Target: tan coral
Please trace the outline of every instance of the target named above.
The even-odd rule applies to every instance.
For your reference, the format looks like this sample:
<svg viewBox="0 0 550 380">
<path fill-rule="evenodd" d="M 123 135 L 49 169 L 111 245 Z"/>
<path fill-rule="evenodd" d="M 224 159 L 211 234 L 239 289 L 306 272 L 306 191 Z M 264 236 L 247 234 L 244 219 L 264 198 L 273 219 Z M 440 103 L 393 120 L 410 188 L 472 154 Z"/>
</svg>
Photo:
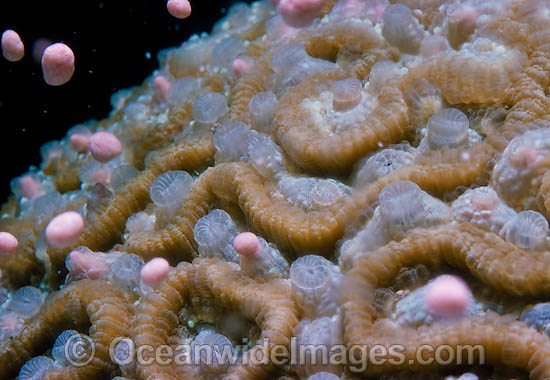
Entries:
<svg viewBox="0 0 550 380">
<path fill-rule="evenodd" d="M 12 198 L 2 208 L 1 230 L 15 234 L 20 242 L 15 254 L 0 258 L 2 286 L 11 289 L 40 282 L 52 292 L 42 310 L 30 320 L 17 338 L 4 342 L 0 351 L 0 370 L 11 378 L 28 358 L 44 353 L 59 331 L 74 326 L 90 333 L 100 352 L 89 367 L 55 369 L 42 376 L 49 379 L 96 379 L 120 375 L 141 380 L 174 380 L 198 376 L 191 368 L 157 365 L 118 366 L 110 362 L 105 348 L 114 336 L 131 336 L 137 346 L 175 344 L 179 310 L 210 324 L 228 309 L 254 322 L 264 337 L 287 347 L 293 328 L 299 321 L 287 279 L 259 282 L 240 273 L 239 265 L 198 257 L 193 232 L 197 220 L 216 207 L 228 211 L 240 230 L 250 230 L 276 245 L 287 258 L 313 253 L 332 258 L 342 238 L 349 237 L 377 205 L 380 192 L 392 182 L 410 180 L 431 195 L 450 202 L 467 189 L 491 184 L 497 189 L 498 164 L 511 140 L 527 131 L 550 128 L 550 32 L 547 1 L 508 0 L 505 4 L 484 4 L 475 26 L 447 23 L 448 6 L 441 1 L 405 0 L 425 37 L 437 37 L 441 44 L 424 56 L 403 55 L 383 39 L 380 23 L 373 25 L 365 13 L 357 12 L 346 18 L 331 10 L 337 1 L 329 0 L 313 24 L 299 29 L 271 28 L 281 18 L 272 4 L 241 5 L 231 21 L 218 23 L 211 36 L 203 35 L 164 55 L 159 72 L 170 80 L 193 75 L 203 92 L 214 91 L 226 95 L 230 113 L 224 119 L 251 123 L 249 104 L 254 94 L 271 90 L 279 100 L 271 139 L 280 146 L 286 171 L 294 175 L 329 174 L 348 184 L 356 163 L 387 146 L 411 144 L 409 164 L 360 184 L 336 202 L 307 211 L 283 198 L 274 180 L 262 176 L 249 162 L 214 163 L 213 128 L 200 130 L 192 120 L 191 97 L 168 109 L 152 93 L 151 79 L 120 98 L 110 118 L 94 123 L 93 130 L 114 129 L 124 145 L 124 159 L 141 172 L 97 207 L 88 204 L 85 229 L 78 244 L 96 250 L 136 253 L 145 260 L 160 256 L 177 265 L 159 288 L 146 294 L 125 295 L 104 280 L 84 280 L 54 291 L 64 279 L 67 250 L 42 249 L 44 222 L 28 215 L 29 200 Z M 480 226 L 456 221 L 445 225 L 406 231 L 385 246 L 371 251 L 359 244 L 340 258 L 344 281 L 342 311 L 346 344 L 404 344 L 406 359 L 416 359 L 415 350 L 422 344 L 438 345 L 483 344 L 488 362 L 496 368 L 520 368 L 536 380 L 550 377 L 550 339 L 517 319 L 528 303 L 543 300 L 550 289 L 550 251 L 524 251 Z M 441 321 L 415 328 L 396 326 L 391 315 L 377 312 L 376 290 L 399 285 L 401 271 L 419 264 L 436 269 L 455 267 L 470 274 L 492 301 L 506 303 L 511 295 L 518 308 L 512 316 L 488 312 L 445 323 Z M 161 174 L 171 170 L 187 170 L 197 178 L 185 203 L 149 232 L 122 234 L 129 217 L 143 210 L 151 216 L 156 207 L 149 200 L 149 186 Z M 465 113 L 481 140 L 465 148 L 448 148 L 418 153 L 417 146 L 427 120 L 447 102 Z M 520 211 L 527 207 L 550 216 L 550 178 L 547 161 L 506 202 Z M 59 193 L 79 189 L 78 173 L 84 158 L 63 150 L 65 140 L 41 168 Z M 243 42 L 239 57 L 252 64 L 239 78 L 227 67 L 212 65 L 214 49 L 231 34 Z M 237 364 L 224 377 L 228 379 L 264 379 L 284 373 L 287 378 L 300 376 L 288 367 Z M 406 360 L 400 364 L 369 365 L 362 375 L 375 376 L 397 371 L 445 370 L 447 366 L 411 364 Z M 152 98 L 148 122 L 128 121 L 125 106 Z M 330 87 L 347 79 L 355 94 Z M 82 193 L 68 208 L 83 208 L 87 198 Z M 445 35 L 458 50 L 446 49 Z M 353 114 L 365 99 L 369 104 Z M 382 17 L 383 7 L 372 11 Z M 343 122 L 342 115 L 349 112 L 350 119 Z M 257 345 L 247 355 L 261 350 Z"/>
<path fill-rule="evenodd" d="M 448 51 L 412 69 L 409 75 L 409 79 L 418 78 L 423 78 L 438 86 L 447 102 L 452 105 L 459 103 L 502 103 L 505 99 L 505 93 L 513 74 L 521 68 L 525 61 L 524 55 L 521 51 L 513 49 L 484 38 L 479 38 L 458 51 Z"/>
<path fill-rule="evenodd" d="M 422 264 L 437 267 L 444 263 L 466 269 L 484 282 L 499 290 L 518 295 L 541 295 L 550 289 L 550 277 L 544 259 L 537 259 L 531 254 L 501 240 L 498 236 L 467 223 L 414 230 L 401 241 L 392 243 L 360 257 L 346 276 L 342 301 L 346 343 L 391 345 L 400 344 L 405 347 L 406 360 L 397 365 L 390 363 L 380 366 L 372 366 L 366 369 L 367 374 L 381 373 L 387 370 L 403 369 L 416 371 L 427 368 L 417 361 L 416 352 L 422 343 L 436 347 L 449 343 L 454 347 L 458 344 L 483 345 L 487 361 L 522 368 L 530 372 L 533 378 L 542 379 L 550 375 L 550 365 L 545 359 L 550 349 L 550 339 L 521 322 L 514 322 L 512 318 L 491 313 L 460 319 L 456 321 L 439 322 L 417 329 L 399 327 L 383 319 L 378 319 L 373 303 L 375 289 L 389 285 L 401 268 Z M 516 348 L 516 357 L 510 361 L 508 343 Z M 429 364 L 430 368 L 436 368 L 441 365 L 434 361 Z"/>
<path fill-rule="evenodd" d="M 156 177 L 164 172 L 171 170 L 195 170 L 206 166 L 213 158 L 214 149 L 210 140 L 203 139 L 198 142 L 194 141 L 190 143 L 184 142 L 156 153 L 151 158 L 148 167 L 112 196 L 104 207 L 90 215 L 86 218 L 84 230 L 77 245 L 87 246 L 91 249 L 98 250 L 107 249 L 121 237 L 128 217 L 144 208 L 149 201 L 149 187 Z M 68 250 L 56 250 L 50 249 L 48 253 L 54 268 L 58 269 L 63 267 Z"/>
<path fill-rule="evenodd" d="M 56 379 L 60 380 L 69 378 L 81 380 L 103 378 L 115 369 L 115 364 L 110 361 L 109 348 L 114 337 L 128 336 L 131 328 L 131 313 L 128 302 L 123 293 L 104 280 L 91 281 L 85 280 L 69 286 L 51 296 L 42 307 L 39 313 L 29 320 L 16 339 L 11 340 L 0 349 L 0 366 L 3 371 L 3 375 L 9 378 L 15 376 L 20 366 L 34 356 L 42 354 L 45 345 L 53 344 L 53 339 L 64 330 L 73 329 L 77 326 L 82 330 L 87 325 L 91 325 L 89 332 L 95 348 L 95 354 L 89 363 L 83 366 L 71 366 L 50 370 L 43 374 L 42 379 L 52 380 Z"/>
<path fill-rule="evenodd" d="M 321 173 L 341 173 L 350 170 L 352 165 L 366 154 L 393 143 L 398 143 L 410 136 L 407 109 L 401 92 L 395 87 L 385 86 L 378 97 L 363 91 L 363 100 L 358 106 L 342 115 L 336 111 L 324 100 L 331 81 L 342 79 L 343 75 L 337 72 L 330 72 L 311 76 L 289 91 L 281 98 L 276 114 L 276 137 L 283 149 L 298 165 L 307 171 Z"/>
<path fill-rule="evenodd" d="M 253 96 L 258 92 L 267 91 L 268 87 L 268 81 L 273 73 L 272 69 L 269 66 L 269 57 L 261 56 L 251 69 L 244 74 L 232 89 L 230 96 L 231 103 L 230 112 L 230 118 L 241 122 L 248 123 L 249 119 L 249 114 L 248 105 Z"/>
<path fill-rule="evenodd" d="M 279 279 L 263 283 L 257 282 L 241 273 L 237 266 L 214 259 L 197 259 L 191 264 L 183 263 L 170 273 L 164 284 L 157 290 L 147 295 L 137 308 L 138 315 L 132 336 L 137 347 L 148 344 L 157 347 L 168 342 L 173 330 L 178 326 L 177 312 L 188 303 L 193 303 L 198 315 L 209 320 L 208 314 L 204 314 L 204 306 L 212 304 L 224 310 L 236 310 L 255 322 L 262 331 L 260 343 L 244 354 L 252 356 L 254 351 L 262 350 L 262 343 L 264 338 L 268 340 L 270 345 L 277 344 L 288 347 L 293 328 L 298 322 L 296 309 L 292 300 L 289 282 Z M 168 379 L 185 378 L 194 378 L 194 371 L 185 365 L 179 366 L 175 365 L 167 366 L 154 366 L 138 365 L 137 370 L 140 379 L 151 380 L 162 374 Z M 239 363 L 232 365 L 226 378 L 231 379 L 265 379 L 273 369 L 273 363 L 269 361 L 265 365 L 252 362 L 248 365 Z"/>
<path fill-rule="evenodd" d="M 395 171 L 371 184 L 366 185 L 356 191 L 349 197 L 345 197 L 321 211 L 306 212 L 302 209 L 272 195 L 259 174 L 248 165 L 240 163 L 221 164 L 207 170 L 193 186 L 190 194 L 182 207 L 173 218 L 168 226 L 162 230 L 138 235 L 127 241 L 123 250 L 148 258 L 158 255 L 174 260 L 179 257 L 193 257 L 196 253 L 196 244 L 193 238 L 193 227 L 198 219 L 207 214 L 218 199 L 238 205 L 248 222 L 254 230 L 276 243 L 280 249 L 302 254 L 310 252 L 327 255 L 332 251 L 336 243 L 343 235 L 346 227 L 364 210 L 375 203 L 381 190 L 389 183 L 402 180 L 411 180 L 433 195 L 442 196 L 454 191 L 459 186 L 468 186 L 480 182 L 487 177 L 490 156 L 485 145 L 480 142 L 465 156 L 463 150 L 453 149 L 432 155 L 432 160 L 425 159 L 417 164 Z"/>
</svg>

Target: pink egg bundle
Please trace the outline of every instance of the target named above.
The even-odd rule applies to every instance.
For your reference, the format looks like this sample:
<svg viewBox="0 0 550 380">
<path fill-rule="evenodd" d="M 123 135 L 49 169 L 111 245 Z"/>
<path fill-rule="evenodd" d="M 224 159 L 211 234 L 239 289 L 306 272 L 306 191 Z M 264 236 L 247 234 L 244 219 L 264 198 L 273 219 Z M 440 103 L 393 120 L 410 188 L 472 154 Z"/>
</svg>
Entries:
<svg viewBox="0 0 550 380">
<path fill-rule="evenodd" d="M 170 266 L 168 262 L 163 258 L 154 258 L 146 263 L 141 270 L 141 278 L 144 284 L 149 286 L 155 288 L 161 285 L 170 270 Z"/>
<path fill-rule="evenodd" d="M 68 211 L 54 217 L 47 226 L 45 230 L 46 239 L 51 246 L 55 248 L 65 248 L 76 244 L 84 227 L 84 222 L 82 217 L 79 213 L 72 211 Z"/>
<path fill-rule="evenodd" d="M 167 3 L 167 9 L 170 14 L 175 17 L 180 19 L 184 19 L 190 16 L 191 12 L 191 6 L 188 0 L 169 0 Z"/>
<path fill-rule="evenodd" d="M 8 256 L 16 250 L 18 246 L 18 243 L 17 238 L 10 233 L 6 232 L 0 232 L 0 256 L 4 257 Z"/>
<path fill-rule="evenodd" d="M 59 86 L 68 82 L 74 73 L 75 67 L 75 59 L 73 51 L 66 45 L 62 43 L 56 43 L 49 46 L 43 52 L 41 61 L 44 79 L 46 83 L 52 86 Z"/>
<path fill-rule="evenodd" d="M 463 316 L 472 300 L 472 294 L 466 283 L 461 279 L 455 276 L 449 275 L 441 275 L 428 284 L 425 297 L 426 304 L 431 314 L 438 317 L 448 318 Z"/>
<path fill-rule="evenodd" d="M 243 232 L 236 236 L 233 243 L 234 248 L 237 253 L 243 257 L 247 259 L 254 259 L 259 257 L 261 247 L 259 240 L 257 236 L 251 232 Z"/>
<path fill-rule="evenodd" d="M 325 0 L 280 0 L 278 4 L 278 9 L 287 24 L 293 27 L 302 27 L 307 26 L 318 16 L 324 5 Z"/>
<path fill-rule="evenodd" d="M 86 278 L 93 279 L 103 278 L 109 273 L 110 269 L 108 264 L 100 257 L 96 254 L 88 250 L 76 249 L 69 254 L 69 258 L 67 266 L 70 271 L 83 274 Z"/>
<path fill-rule="evenodd" d="M 65 84 L 72 78 L 75 68 L 75 57 L 71 48 L 63 43 L 56 43 L 52 44 L 49 40 L 42 38 L 35 42 L 33 49 L 33 58 L 41 63 L 44 79 L 47 84 L 53 86 L 59 86 Z M 12 62 L 20 61 L 25 55 L 24 45 L 18 33 L 12 30 L 7 30 L 3 32 L 1 41 L 2 51 L 4 58 Z"/>
<path fill-rule="evenodd" d="M 15 31 L 11 30 L 7 30 L 3 32 L 1 40 L 2 51 L 4 58 L 11 62 L 15 62 L 21 60 L 24 56 L 24 45 L 19 35 Z"/>
<path fill-rule="evenodd" d="M 120 155 L 122 151 L 122 146 L 120 142 L 117 137 L 113 134 L 109 132 L 103 131 L 94 133 L 90 138 L 89 143 L 90 150 L 93 158 L 102 163 L 107 162 Z"/>
</svg>

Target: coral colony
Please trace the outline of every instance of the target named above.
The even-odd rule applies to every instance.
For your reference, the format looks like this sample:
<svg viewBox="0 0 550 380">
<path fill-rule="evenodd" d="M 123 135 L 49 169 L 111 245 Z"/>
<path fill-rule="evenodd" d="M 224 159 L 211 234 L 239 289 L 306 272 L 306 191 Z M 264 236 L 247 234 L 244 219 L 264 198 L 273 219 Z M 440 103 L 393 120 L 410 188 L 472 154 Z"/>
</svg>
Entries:
<svg viewBox="0 0 550 380">
<path fill-rule="evenodd" d="M 0 375 L 1 379 L 156 380 L 197 379 L 442 379 L 550 379 L 550 138 L 550 2 L 545 0 L 367 0 L 263 0 L 250 5 L 236 3 L 211 31 L 159 54 L 160 66 L 141 86 L 113 94 L 110 117 L 73 126 L 64 139 L 43 146 L 41 167 L 15 178 L 0 220 Z M 41 41 L 33 50 L 41 59 L 45 82 L 56 87 L 70 80 L 77 62 L 69 46 Z M 14 63 L 25 56 L 24 44 L 14 30 L 2 33 L 3 56 Z M 166 11 L 179 18 L 193 17 L 188 0 L 169 0 Z"/>
</svg>

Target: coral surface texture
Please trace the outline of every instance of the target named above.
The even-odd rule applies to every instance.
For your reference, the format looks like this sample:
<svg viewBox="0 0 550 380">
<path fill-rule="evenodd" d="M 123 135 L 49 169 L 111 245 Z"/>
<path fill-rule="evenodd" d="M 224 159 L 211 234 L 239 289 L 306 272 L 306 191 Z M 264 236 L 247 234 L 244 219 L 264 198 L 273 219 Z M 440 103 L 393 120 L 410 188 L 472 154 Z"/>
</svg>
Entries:
<svg viewBox="0 0 550 380">
<path fill-rule="evenodd" d="M 159 68 L 139 86 L 113 94 L 110 117 L 73 126 L 62 140 L 43 145 L 41 164 L 11 181 L 12 193 L 0 209 L 0 379 L 150 380 L 371 379 L 550 379 L 550 17 L 550 0 L 263 0 L 250 4 L 236 3 L 208 34 L 194 35 L 180 46 L 159 52 Z"/>
</svg>

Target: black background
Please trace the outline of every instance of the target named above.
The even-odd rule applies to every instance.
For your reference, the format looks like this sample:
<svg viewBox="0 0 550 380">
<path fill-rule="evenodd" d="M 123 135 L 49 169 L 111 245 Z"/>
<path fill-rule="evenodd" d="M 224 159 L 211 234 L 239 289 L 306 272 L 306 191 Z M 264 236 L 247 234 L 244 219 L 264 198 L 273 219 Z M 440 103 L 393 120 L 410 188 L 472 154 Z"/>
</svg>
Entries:
<svg viewBox="0 0 550 380">
<path fill-rule="evenodd" d="M 1 0 L 0 5 L 0 34 L 6 29 L 14 29 L 21 37 L 25 45 L 25 56 L 22 61 L 11 63 L 0 56 L 0 162 L 1 168 L 0 203 L 4 202 L 10 193 L 9 182 L 12 178 L 26 172 L 31 165 L 40 166 L 39 147 L 48 141 L 61 139 L 69 128 L 90 119 L 101 119 L 106 117 L 111 109 L 110 96 L 118 90 L 138 85 L 159 66 L 155 55 L 159 50 L 179 45 L 194 33 L 209 32 L 213 25 L 236 0 L 191 0 L 192 15 L 184 20 L 175 19 L 166 11 L 166 0 L 107 0 L 103 1 L 81 0 L 59 0 L 39 1 Z M 74 76 L 69 83 L 58 87 L 47 86 L 43 80 L 40 65 L 32 60 L 32 42 L 41 37 L 57 42 L 64 42 L 74 50 L 76 67 Z M 145 56 L 148 51 L 151 56 L 150 60 Z"/>
</svg>

